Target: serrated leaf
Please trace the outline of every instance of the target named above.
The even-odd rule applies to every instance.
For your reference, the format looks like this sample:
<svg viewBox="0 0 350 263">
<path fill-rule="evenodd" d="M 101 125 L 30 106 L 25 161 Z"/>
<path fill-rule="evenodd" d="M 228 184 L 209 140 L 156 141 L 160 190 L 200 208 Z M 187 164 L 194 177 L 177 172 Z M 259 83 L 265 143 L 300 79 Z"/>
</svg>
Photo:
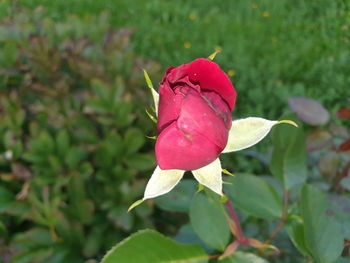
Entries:
<svg viewBox="0 0 350 263">
<path fill-rule="evenodd" d="M 165 237 L 156 231 L 150 230 L 143 230 L 132 235 L 118 244 L 107 253 L 102 260 L 101 263 L 155 263 L 175 262 L 188 263 L 204 263 L 208 262 L 208 256 L 200 246 L 194 245 L 186 245 L 177 243 L 169 238 Z"/>
</svg>

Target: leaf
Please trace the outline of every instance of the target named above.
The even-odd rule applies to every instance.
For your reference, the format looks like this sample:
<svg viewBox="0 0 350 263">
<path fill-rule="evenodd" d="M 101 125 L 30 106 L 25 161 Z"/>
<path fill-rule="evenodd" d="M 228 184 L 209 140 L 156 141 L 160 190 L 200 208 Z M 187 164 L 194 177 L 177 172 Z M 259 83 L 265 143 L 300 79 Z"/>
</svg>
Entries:
<svg viewBox="0 0 350 263">
<path fill-rule="evenodd" d="M 219 262 L 221 263 L 268 263 L 268 261 L 256 255 L 251 253 L 247 253 L 238 251 L 239 252 L 236 252 L 232 255 L 222 261 Z"/>
<path fill-rule="evenodd" d="M 196 191 L 196 186 L 194 182 L 194 180 L 188 179 L 184 179 L 186 180 L 181 180 L 177 187 L 176 187 L 171 191 L 167 194 L 155 199 L 155 204 L 163 210 L 170 211 L 188 212 L 189 208 L 189 203 L 190 203 L 193 196 Z"/>
<path fill-rule="evenodd" d="M 301 192 L 300 209 L 304 224 L 304 230 L 306 245 L 316 262 L 323 263 L 327 263 L 335 261 L 340 256 L 343 249 L 343 237 L 340 226 L 327 211 L 329 205 L 324 194 L 319 190 L 309 185 L 304 185 Z"/>
<path fill-rule="evenodd" d="M 226 187 L 225 189 L 230 198 L 237 207 L 256 217 L 265 219 L 269 220 L 279 218 L 282 216 L 282 203 L 277 193 L 267 182 L 260 178 L 256 176 L 247 174 L 238 174 L 233 177 L 227 178 L 228 181 L 232 182 L 232 185 Z"/>
<path fill-rule="evenodd" d="M 330 208 L 327 212 L 333 216 L 334 216 L 334 220 L 338 222 L 342 229 L 341 233 L 342 232 L 344 239 L 350 239 L 350 197 L 346 196 L 341 196 L 337 195 L 333 194 L 335 195 L 329 195 Z"/>
<path fill-rule="evenodd" d="M 100 263 L 162 263 L 168 262 L 194 263 L 204 263 L 208 262 L 208 257 L 202 248 L 196 245 L 188 245 L 180 244 L 168 238 L 153 230 L 144 230 L 136 233 L 125 239 L 110 250 L 104 257 Z"/>
<path fill-rule="evenodd" d="M 342 109 L 338 110 L 338 112 L 336 114 L 338 118 L 350 120 L 350 108 L 344 108 L 346 109 Z"/>
<path fill-rule="evenodd" d="M 304 225 L 300 222 L 294 221 L 290 221 L 286 226 L 286 230 L 289 237 L 297 249 L 304 255 L 308 255 L 309 254 L 309 250 L 308 252 L 305 242 L 304 231 Z"/>
<path fill-rule="evenodd" d="M 4 211 L 5 210 L 12 205 L 12 204 L 15 200 L 15 198 L 11 191 L 10 191 L 6 188 L 5 187 L 0 185 L 0 212 Z"/>
<path fill-rule="evenodd" d="M 307 150 L 309 152 L 318 151 L 325 148 L 326 147 L 331 146 L 332 142 L 332 136 L 328 131 L 322 130 L 314 130 L 307 134 L 306 140 Z"/>
<path fill-rule="evenodd" d="M 346 176 L 348 177 L 343 178 L 340 183 L 342 187 L 349 191 L 350 193 L 350 176 Z"/>
<path fill-rule="evenodd" d="M 134 153 L 136 152 L 143 146 L 144 142 L 145 141 L 144 136 L 140 130 L 133 128 L 129 129 L 128 129 L 124 137 L 124 143 L 125 153 L 128 154 Z"/>
<path fill-rule="evenodd" d="M 318 102 L 314 100 L 305 98 L 303 97 L 295 97 L 293 98 L 289 98 L 288 101 L 289 106 L 291 110 L 297 114 L 298 118 L 308 124 L 313 125 L 322 125 L 327 124 L 330 118 L 329 112 Z"/>
<path fill-rule="evenodd" d="M 282 126 L 273 130 L 272 133 L 273 150 L 270 162 L 270 168 L 273 175 L 279 179 L 280 179 L 286 189 L 290 189 L 292 187 L 296 185 L 303 184 L 305 181 L 307 176 L 306 159 L 306 151 L 304 134 L 302 128 L 296 129 L 291 129 L 287 126 Z M 293 115 L 283 116 L 289 119 L 293 119 Z"/>
<path fill-rule="evenodd" d="M 155 163 L 154 158 L 152 155 L 148 154 L 135 154 L 128 156 L 126 159 L 126 163 L 129 168 L 140 170 L 146 170 L 150 169 L 155 166 Z"/>
<path fill-rule="evenodd" d="M 239 151 L 250 147 L 256 144 L 262 140 L 270 131 L 273 126 L 277 124 L 283 123 L 287 123 L 292 125 L 297 126 L 295 123 L 288 120 L 276 121 L 267 120 L 262 118 L 254 117 L 248 117 L 250 118 L 241 119 L 233 121 L 231 128 L 229 132 L 228 142 L 223 152 L 224 153 Z"/>
<path fill-rule="evenodd" d="M 347 140 L 341 144 L 338 148 L 338 150 L 342 152 L 343 151 L 349 151 L 350 149 L 350 139 Z"/>
<path fill-rule="evenodd" d="M 190 207 L 190 221 L 193 229 L 198 236 L 209 246 L 218 250 L 223 251 L 228 243 L 230 236 L 230 230 L 226 220 L 224 208 L 220 202 L 216 202 L 213 198 L 209 198 L 202 194 L 196 194 L 192 200 Z"/>
</svg>

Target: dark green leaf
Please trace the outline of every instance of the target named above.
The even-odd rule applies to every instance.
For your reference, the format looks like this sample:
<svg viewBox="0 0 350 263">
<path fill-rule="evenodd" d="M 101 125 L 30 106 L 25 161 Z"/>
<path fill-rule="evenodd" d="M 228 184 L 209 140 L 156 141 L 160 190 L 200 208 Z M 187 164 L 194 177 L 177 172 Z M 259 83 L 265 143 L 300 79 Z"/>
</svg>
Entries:
<svg viewBox="0 0 350 263">
<path fill-rule="evenodd" d="M 137 129 L 129 129 L 126 133 L 124 139 L 124 141 L 125 153 L 128 154 L 134 153 L 138 151 L 142 146 L 144 144 L 145 138 L 144 134 L 139 130 Z"/>
<path fill-rule="evenodd" d="M 196 191 L 196 186 L 193 180 L 189 179 L 184 179 L 186 180 L 181 180 L 179 184 L 171 191 L 167 194 L 155 199 L 154 200 L 156 205 L 160 207 L 161 209 L 169 211 L 173 211 L 186 212 L 189 210 L 189 205 L 191 201 L 193 195 Z"/>
<path fill-rule="evenodd" d="M 192 245 L 187 245 L 179 244 L 153 230 L 145 230 L 137 232 L 118 244 L 107 253 L 101 262 L 102 263 L 163 263 L 167 262 L 196 263 L 206 263 L 208 257 L 200 246 Z"/>
<path fill-rule="evenodd" d="M 256 176 L 251 175 L 247 174 L 236 174 L 235 176 L 226 179 L 233 184 L 225 187 L 227 193 L 233 201 L 233 203 L 243 210 L 250 214 L 259 218 L 267 219 L 267 220 L 279 218 L 282 216 L 282 204 L 276 191 L 265 181 Z"/>
<path fill-rule="evenodd" d="M 305 140 L 303 130 L 298 122 L 299 128 L 294 128 L 287 125 L 280 125 L 272 129 L 273 150 L 270 163 L 270 168 L 273 174 L 283 182 L 285 188 L 289 189 L 295 185 L 299 185 L 305 182 L 307 174 L 306 163 L 306 153 Z M 287 116 L 283 116 L 283 119 L 288 119 L 296 121 L 295 117 L 292 114 Z"/>
<path fill-rule="evenodd" d="M 190 221 L 193 228 L 196 234 L 207 244 L 211 247 L 221 251 L 225 249 L 230 237 L 230 230 L 224 213 L 225 213 L 224 209 L 221 203 L 200 193 L 196 194 L 192 200 L 190 207 Z"/>
<path fill-rule="evenodd" d="M 302 189 L 302 193 L 300 203 L 301 214 L 304 221 L 304 230 L 306 245 L 316 262 L 323 263 L 327 263 L 335 261 L 341 254 L 343 247 L 343 235 L 341 231 L 341 226 L 338 224 L 327 210 L 329 205 L 324 194 L 319 190 L 309 185 L 305 185 Z"/>
<path fill-rule="evenodd" d="M 126 158 L 126 164 L 127 164 L 129 168 L 140 170 L 147 170 L 151 168 L 156 166 L 155 161 L 153 156 L 149 154 L 135 154 Z"/>
</svg>

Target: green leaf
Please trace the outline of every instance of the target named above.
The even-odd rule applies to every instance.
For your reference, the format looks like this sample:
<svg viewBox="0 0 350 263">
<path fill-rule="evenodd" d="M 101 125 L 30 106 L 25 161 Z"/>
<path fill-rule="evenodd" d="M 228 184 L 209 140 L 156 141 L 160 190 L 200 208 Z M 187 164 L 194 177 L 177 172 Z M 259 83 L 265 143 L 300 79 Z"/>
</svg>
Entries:
<svg viewBox="0 0 350 263">
<path fill-rule="evenodd" d="M 305 185 L 302 189 L 300 204 L 301 215 L 304 221 L 304 230 L 306 245 L 316 262 L 323 263 L 327 263 L 335 261 L 340 256 L 343 249 L 343 236 L 341 232 L 341 227 L 327 211 L 329 205 L 324 194 L 319 190 L 309 185 Z"/>
<path fill-rule="evenodd" d="M 68 132 L 64 129 L 60 130 L 56 137 L 56 146 L 57 152 L 60 157 L 60 158 L 64 159 L 65 156 L 68 151 L 70 142 L 70 140 Z"/>
<path fill-rule="evenodd" d="M 294 186 L 302 184 L 305 182 L 307 176 L 306 159 L 306 151 L 304 134 L 302 128 L 292 128 L 287 125 L 280 125 L 272 130 L 272 134 L 273 150 L 270 163 L 270 168 L 273 175 L 280 179 L 287 190 Z M 284 116 L 283 118 L 295 120 L 295 116 L 289 114 L 288 116 Z"/>
<path fill-rule="evenodd" d="M 107 253 L 101 262 L 102 263 L 163 263 L 167 262 L 196 263 L 206 263 L 208 257 L 201 247 L 194 245 L 189 245 L 179 244 L 155 231 L 151 230 L 143 230 L 132 235 L 118 244 Z"/>
<path fill-rule="evenodd" d="M 144 136 L 140 130 L 132 128 L 133 129 L 128 129 L 124 137 L 124 141 L 125 153 L 128 154 L 134 153 L 138 151 L 142 146 L 143 145 L 145 140 Z"/>
<path fill-rule="evenodd" d="M 196 194 L 192 200 L 190 207 L 190 221 L 193 228 L 196 234 L 207 244 L 211 247 L 221 251 L 225 249 L 230 237 L 230 230 L 224 213 L 225 213 L 224 209 L 221 203 L 200 193 Z"/>
<path fill-rule="evenodd" d="M 288 235 L 295 246 L 303 255 L 308 255 L 310 254 L 306 246 L 304 234 L 304 226 L 301 222 L 293 221 L 291 222 L 289 222 L 286 226 L 286 230 Z"/>
<path fill-rule="evenodd" d="M 148 154 L 135 154 L 126 158 L 126 163 L 130 168 L 140 170 L 147 170 L 155 166 L 155 162 L 154 157 Z"/>
<path fill-rule="evenodd" d="M 11 191 L 10 191 L 3 186 L 0 185 L 0 212 L 1 212 L 5 210 L 9 207 L 11 206 L 15 199 L 14 196 Z"/>
<path fill-rule="evenodd" d="M 271 186 L 265 181 L 259 177 L 247 174 L 238 174 L 233 177 L 226 178 L 228 181 L 232 183 L 232 185 L 229 185 L 225 188 L 227 193 L 233 201 L 234 204 L 241 209 L 252 215 L 256 217 L 265 219 L 269 220 L 279 218 L 282 216 L 282 203 L 277 193 L 272 186 Z"/>
<path fill-rule="evenodd" d="M 188 212 L 189 208 L 188 204 L 190 203 L 192 197 L 196 190 L 196 185 L 195 185 L 193 180 L 189 179 L 185 179 L 187 180 L 181 180 L 179 184 L 172 190 L 167 194 L 155 199 L 154 200 L 156 205 L 162 209 L 167 211 L 171 211 Z"/>
<path fill-rule="evenodd" d="M 222 261 L 219 262 L 223 263 L 268 263 L 268 261 L 251 253 L 246 253 L 238 251 L 239 252 L 236 252 L 232 255 Z"/>
</svg>

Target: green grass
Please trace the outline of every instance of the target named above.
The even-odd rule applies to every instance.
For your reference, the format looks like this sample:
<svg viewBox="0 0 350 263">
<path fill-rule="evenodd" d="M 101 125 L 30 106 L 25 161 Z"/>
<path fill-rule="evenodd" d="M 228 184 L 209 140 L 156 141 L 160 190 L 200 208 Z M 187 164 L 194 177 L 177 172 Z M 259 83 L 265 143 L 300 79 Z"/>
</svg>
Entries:
<svg viewBox="0 0 350 263">
<path fill-rule="evenodd" d="M 214 1 L 208 0 L 194 1 L 180 0 L 172 1 L 150 0 L 146 1 L 112 0 L 97 1 L 93 0 L 76 0 L 72 1 L 52 0 L 19 0 L 17 6 L 35 8 L 40 5 L 45 7 L 47 11 L 54 19 L 59 20 L 69 14 L 76 14 L 80 16 L 107 11 L 111 13 L 113 25 L 117 27 L 126 26 L 136 28 L 132 43 L 139 54 L 160 62 L 163 68 L 185 63 L 198 57 L 205 57 L 212 53 L 217 46 L 221 47 L 223 51 L 216 60 L 225 71 L 236 72 L 232 79 L 239 94 L 235 116 L 259 115 L 272 118 L 278 118 L 287 106 L 286 101 L 289 96 L 303 95 L 320 101 L 333 111 L 349 103 L 346 99 L 349 95 L 350 83 L 350 3 L 345 0 L 300 0 L 292 1 L 282 0 L 230 1 L 222 0 Z M 7 14 L 6 4 L 2 3 L 2 13 Z"/>
</svg>

